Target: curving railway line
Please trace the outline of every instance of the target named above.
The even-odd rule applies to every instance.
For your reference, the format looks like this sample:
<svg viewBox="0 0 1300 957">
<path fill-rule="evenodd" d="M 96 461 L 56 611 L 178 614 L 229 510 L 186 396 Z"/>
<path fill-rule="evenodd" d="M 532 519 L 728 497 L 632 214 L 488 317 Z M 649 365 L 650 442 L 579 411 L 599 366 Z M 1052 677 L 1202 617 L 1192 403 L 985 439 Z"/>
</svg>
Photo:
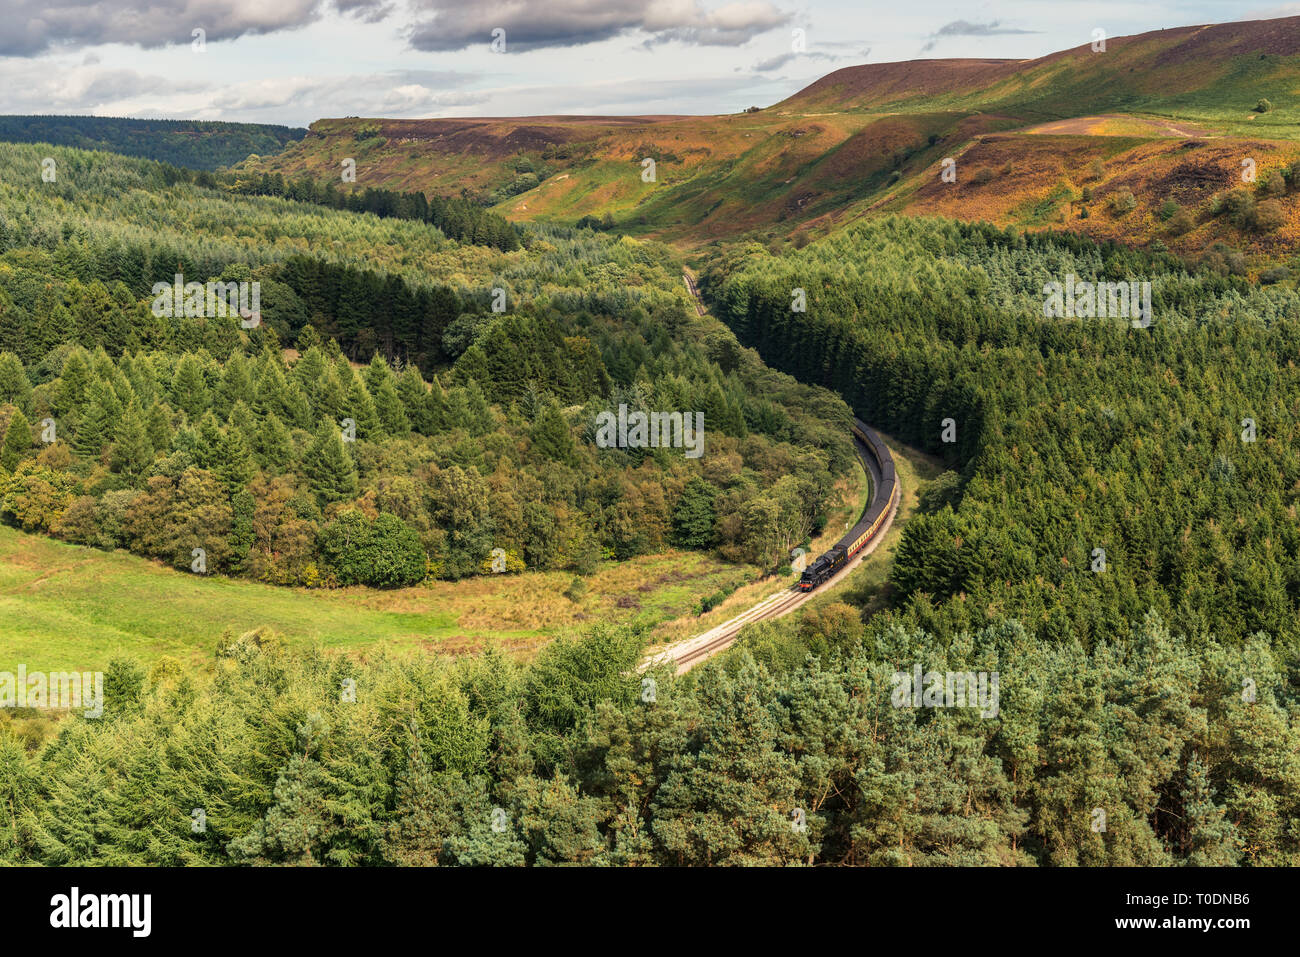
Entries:
<svg viewBox="0 0 1300 957">
<path fill-rule="evenodd" d="M 676 643 L 648 660 L 644 667 L 675 663 L 678 675 L 729 646 L 747 624 L 782 617 L 811 599 L 818 589 L 840 583 L 880 541 L 891 525 L 897 510 L 899 491 L 892 455 L 878 435 L 856 418 L 853 427 L 855 446 L 871 480 L 872 496 L 859 522 L 834 546 L 806 567 L 800 582 L 770 596 L 733 618 L 698 636 Z"/>
</svg>

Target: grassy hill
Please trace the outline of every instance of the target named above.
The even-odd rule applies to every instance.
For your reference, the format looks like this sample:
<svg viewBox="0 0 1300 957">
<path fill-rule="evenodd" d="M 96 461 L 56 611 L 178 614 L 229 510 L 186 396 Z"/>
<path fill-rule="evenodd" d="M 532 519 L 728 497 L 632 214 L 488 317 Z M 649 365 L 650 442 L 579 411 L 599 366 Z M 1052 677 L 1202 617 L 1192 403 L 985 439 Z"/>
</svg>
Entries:
<svg viewBox="0 0 1300 957">
<path fill-rule="evenodd" d="M 1004 113 L 1028 120 L 1073 117 L 1108 112 L 1149 113 L 1217 126 L 1222 133 L 1294 140 L 1300 133 L 1300 111 L 1294 106 L 1293 93 L 1300 69 L 1300 17 L 1185 27 L 1106 39 L 1104 51 L 1094 51 L 1092 43 L 1032 60 L 924 60 L 850 67 L 833 72 L 773 108 L 781 113 L 832 110 L 915 113 L 939 110 Z M 1273 100 L 1274 110 L 1262 116 L 1253 112 L 1261 96 Z"/>
<path fill-rule="evenodd" d="M 1300 16 L 1282 19 L 1187 27 L 1108 39 L 1103 53 L 1086 45 L 1033 60 L 924 60 L 850 67 L 834 72 L 780 103 L 756 112 L 726 116 L 546 117 L 437 120 L 342 119 L 317 121 L 305 138 L 276 156 L 245 164 L 250 169 L 334 179 L 343 159 L 356 159 L 358 184 L 472 196 L 512 219 L 569 222 L 608 215 L 620 231 L 656 236 L 689 248 L 737 238 L 796 245 L 856 218 L 883 213 L 940 214 L 1032 229 L 1070 227 L 1096 236 L 1146 244 L 1158 240 L 1177 252 L 1193 254 L 1218 241 L 1244 250 L 1257 270 L 1284 260 L 1300 225 L 1295 199 L 1282 197 L 1285 224 L 1266 233 L 1235 228 L 1202 208 L 1218 194 L 1241 185 L 1241 160 L 1254 159 L 1259 180 L 1300 158 L 1300 111 L 1292 94 L 1300 75 Z M 1192 227 L 1176 232 L 1165 227 L 1168 199 L 1191 207 Z M 1110 195 L 1131 190 L 1137 209 L 1121 218 L 1107 214 Z M 942 159 L 955 158 L 962 172 L 955 189 L 939 180 Z M 1081 218 L 1085 187 L 1100 204 Z M 655 181 L 643 181 L 643 160 L 655 159 Z"/>
</svg>

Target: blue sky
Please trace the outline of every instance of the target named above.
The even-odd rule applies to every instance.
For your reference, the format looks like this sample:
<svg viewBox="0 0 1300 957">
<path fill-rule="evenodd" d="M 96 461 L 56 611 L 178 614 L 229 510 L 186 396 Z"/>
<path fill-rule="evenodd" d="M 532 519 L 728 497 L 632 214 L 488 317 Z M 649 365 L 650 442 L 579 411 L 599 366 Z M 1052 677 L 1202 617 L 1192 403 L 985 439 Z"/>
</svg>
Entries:
<svg viewBox="0 0 1300 957">
<path fill-rule="evenodd" d="M 1116 36 L 1191 24 L 1300 15 L 1300 5 L 1261 2 L 1016 0 L 912 3 L 826 0 L 94 0 L 6 0 L 0 39 L 0 113 L 85 113 L 122 116 L 181 117 L 306 125 L 316 118 L 352 115 L 407 117 L 499 116 L 557 114 L 725 113 L 774 102 L 834 69 L 855 64 L 932 57 L 1031 58 L 1090 42 L 1094 27 Z M 504 30 L 504 51 L 492 51 L 493 30 Z M 803 30 L 804 48 L 795 52 L 795 30 Z M 202 29 L 204 42 L 198 51 L 193 31 Z"/>
</svg>

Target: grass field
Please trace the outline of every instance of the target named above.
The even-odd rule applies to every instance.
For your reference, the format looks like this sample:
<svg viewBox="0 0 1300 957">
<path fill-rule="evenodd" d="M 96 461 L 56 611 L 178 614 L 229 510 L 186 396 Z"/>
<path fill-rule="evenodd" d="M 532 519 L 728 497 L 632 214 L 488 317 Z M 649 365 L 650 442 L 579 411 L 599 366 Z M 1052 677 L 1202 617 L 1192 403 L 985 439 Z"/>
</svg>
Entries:
<svg viewBox="0 0 1300 957">
<path fill-rule="evenodd" d="M 601 621 L 656 623 L 691 614 L 698 599 L 742 584 L 754 571 L 695 553 L 667 553 L 603 566 L 586 580 L 588 591 L 576 604 L 563 594 L 574 577 L 569 573 L 529 573 L 381 592 L 357 588 L 328 591 L 284 588 L 240 580 L 190 575 L 123 552 L 106 553 L 0 527 L 0 669 L 23 662 L 32 670 L 99 669 L 119 653 L 146 663 L 165 655 L 197 663 L 209 660 L 219 636 L 269 625 L 293 647 L 317 643 L 326 648 L 362 653 L 382 647 L 441 653 L 471 652 L 490 640 L 526 656 L 565 630 Z"/>
</svg>

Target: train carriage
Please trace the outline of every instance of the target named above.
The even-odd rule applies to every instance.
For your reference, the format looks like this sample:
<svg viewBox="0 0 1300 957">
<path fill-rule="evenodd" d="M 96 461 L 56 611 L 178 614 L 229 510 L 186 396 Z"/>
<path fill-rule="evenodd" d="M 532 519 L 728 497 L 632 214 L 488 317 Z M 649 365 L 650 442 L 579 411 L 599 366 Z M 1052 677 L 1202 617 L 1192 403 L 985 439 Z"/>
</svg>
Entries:
<svg viewBox="0 0 1300 957">
<path fill-rule="evenodd" d="M 873 492 L 871 501 L 859 522 L 835 545 L 805 568 L 798 586 L 801 591 L 809 591 L 823 583 L 835 574 L 872 539 L 881 527 L 895 502 L 898 492 L 894 465 L 891 453 L 880 438 L 860 420 L 855 418 L 853 432 L 859 454 L 872 478 Z"/>
</svg>

